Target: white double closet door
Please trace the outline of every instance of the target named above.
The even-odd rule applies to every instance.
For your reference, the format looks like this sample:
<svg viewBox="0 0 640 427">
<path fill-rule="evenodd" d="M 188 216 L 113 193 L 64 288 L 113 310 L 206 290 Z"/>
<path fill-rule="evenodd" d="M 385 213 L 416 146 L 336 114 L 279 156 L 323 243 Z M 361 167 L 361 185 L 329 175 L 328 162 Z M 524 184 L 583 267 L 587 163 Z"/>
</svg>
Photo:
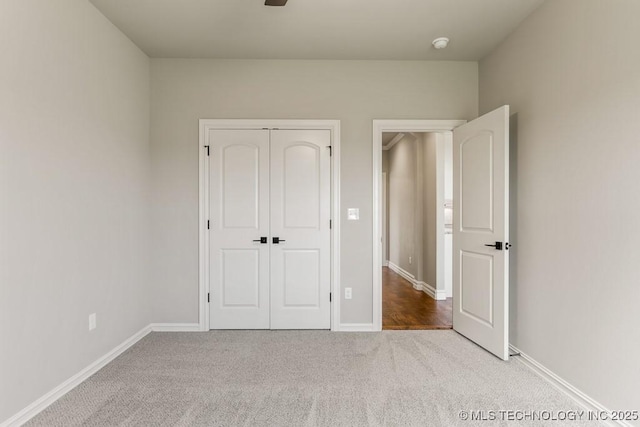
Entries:
<svg viewBox="0 0 640 427">
<path fill-rule="evenodd" d="M 209 249 L 210 329 L 330 329 L 330 167 L 331 134 L 329 130 L 257 130 L 211 130 L 208 136 L 210 150 L 209 161 L 209 206 L 210 224 Z"/>
</svg>

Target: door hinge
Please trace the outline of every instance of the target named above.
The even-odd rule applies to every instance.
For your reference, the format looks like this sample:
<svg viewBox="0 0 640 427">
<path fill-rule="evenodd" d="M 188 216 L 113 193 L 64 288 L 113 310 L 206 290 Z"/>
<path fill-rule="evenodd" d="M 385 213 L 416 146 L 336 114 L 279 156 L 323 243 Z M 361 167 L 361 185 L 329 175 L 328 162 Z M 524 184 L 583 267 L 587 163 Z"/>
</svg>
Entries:
<svg viewBox="0 0 640 427">
<path fill-rule="evenodd" d="M 332 294 L 330 291 L 330 302 L 332 302 Z"/>
<path fill-rule="evenodd" d="M 208 145 L 203 146 L 206 148 L 207 152 L 207 156 L 210 156 L 210 146 Z"/>
<path fill-rule="evenodd" d="M 207 229 L 210 229 L 210 220 L 207 220 Z"/>
<path fill-rule="evenodd" d="M 330 229 L 332 229 L 332 220 L 329 221 L 330 225 L 329 223 L 330 226 Z"/>
<path fill-rule="evenodd" d="M 210 293 L 207 293 L 207 301 L 209 304 L 210 300 Z"/>
<path fill-rule="evenodd" d="M 328 146 L 327 148 L 329 148 L 330 154 L 330 158 L 332 155 L 332 146 Z"/>
</svg>

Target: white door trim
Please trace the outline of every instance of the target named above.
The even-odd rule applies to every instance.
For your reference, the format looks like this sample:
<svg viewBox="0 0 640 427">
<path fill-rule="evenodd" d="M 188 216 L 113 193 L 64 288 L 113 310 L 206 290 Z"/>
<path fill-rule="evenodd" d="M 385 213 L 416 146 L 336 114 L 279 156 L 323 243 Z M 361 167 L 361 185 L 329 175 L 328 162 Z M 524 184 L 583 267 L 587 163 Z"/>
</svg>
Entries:
<svg viewBox="0 0 640 427">
<path fill-rule="evenodd" d="M 373 236 L 373 268 L 372 272 L 373 282 L 372 309 L 374 330 L 382 331 L 382 282 L 381 241 L 380 228 L 381 230 L 380 198 L 382 163 L 382 132 L 451 132 L 454 128 L 466 123 L 466 120 L 373 120 Z"/>
<path fill-rule="evenodd" d="M 199 119 L 199 126 L 199 255 L 199 312 L 198 323 L 201 331 L 209 331 L 209 314 L 207 298 L 209 291 L 209 271 L 208 266 L 209 252 L 209 234 L 207 230 L 208 211 L 209 201 L 207 149 L 205 145 L 207 131 L 213 129 L 302 129 L 329 130 L 331 134 L 332 155 L 331 160 L 331 215 L 332 219 L 331 240 L 331 290 L 333 297 L 331 305 L 331 330 L 338 330 L 340 322 L 340 214 L 340 120 L 276 120 L 244 119 Z"/>
</svg>

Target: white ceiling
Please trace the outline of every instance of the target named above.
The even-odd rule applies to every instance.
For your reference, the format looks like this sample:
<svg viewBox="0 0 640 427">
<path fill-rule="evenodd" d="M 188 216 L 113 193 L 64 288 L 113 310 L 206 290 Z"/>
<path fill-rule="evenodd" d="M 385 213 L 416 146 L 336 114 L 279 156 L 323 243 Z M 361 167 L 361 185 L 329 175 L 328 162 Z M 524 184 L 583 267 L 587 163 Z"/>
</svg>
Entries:
<svg viewBox="0 0 640 427">
<path fill-rule="evenodd" d="M 261 59 L 368 59 L 393 60 L 479 60 L 491 51 L 527 16 L 544 0 L 290 0 L 285 7 L 264 7 L 264 0 L 90 0 L 96 7 L 148 55 L 155 57 Z M 431 47 L 431 41 L 440 35 L 452 39 L 449 48 L 439 51 Z"/>
</svg>

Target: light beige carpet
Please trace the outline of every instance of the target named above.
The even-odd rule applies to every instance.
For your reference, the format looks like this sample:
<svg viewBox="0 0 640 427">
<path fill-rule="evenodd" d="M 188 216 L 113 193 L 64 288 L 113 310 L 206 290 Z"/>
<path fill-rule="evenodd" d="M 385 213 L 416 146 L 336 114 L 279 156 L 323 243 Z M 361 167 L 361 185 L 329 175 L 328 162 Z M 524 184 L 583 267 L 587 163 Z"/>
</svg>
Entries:
<svg viewBox="0 0 640 427">
<path fill-rule="evenodd" d="M 388 426 L 559 425 L 597 425 L 583 422 L 501 421 L 467 421 L 460 419 L 460 412 L 474 410 L 548 411 L 554 413 L 582 409 L 516 360 L 503 362 L 452 331 L 387 331 L 379 333 L 339 333 L 324 331 L 221 331 L 197 333 L 152 333 L 104 368 L 33 419 L 28 425 L 35 426 L 147 426 Z"/>
</svg>

